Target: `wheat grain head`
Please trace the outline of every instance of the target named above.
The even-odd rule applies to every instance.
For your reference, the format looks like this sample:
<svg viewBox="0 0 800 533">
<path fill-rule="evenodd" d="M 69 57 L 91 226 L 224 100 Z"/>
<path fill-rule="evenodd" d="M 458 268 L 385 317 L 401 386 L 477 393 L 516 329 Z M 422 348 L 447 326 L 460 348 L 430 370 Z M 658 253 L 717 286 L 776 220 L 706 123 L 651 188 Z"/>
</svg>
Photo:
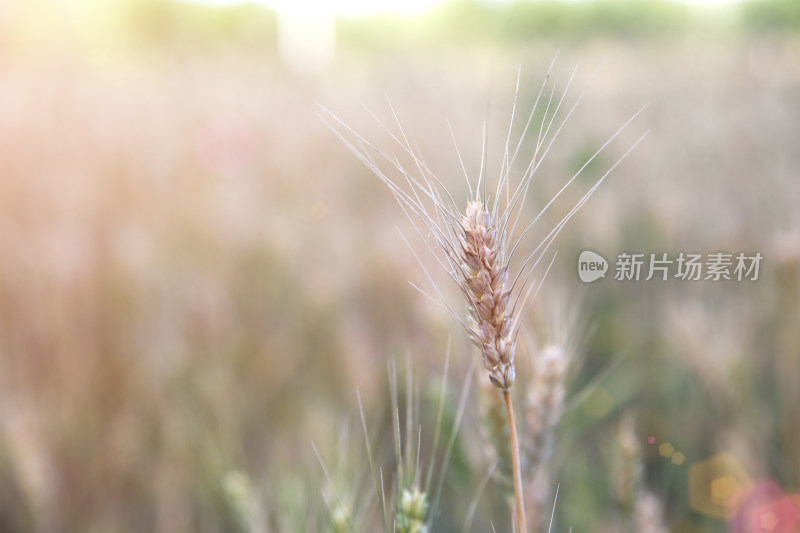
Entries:
<svg viewBox="0 0 800 533">
<path fill-rule="evenodd" d="M 536 356 L 532 382 L 528 386 L 525 404 L 525 421 L 524 454 L 529 475 L 534 476 L 542 465 L 546 464 L 553 451 L 554 434 L 562 413 L 565 395 L 565 382 L 570 359 L 564 347 L 557 345 L 548 345 Z"/>
<path fill-rule="evenodd" d="M 488 135 L 485 121 L 482 136 L 481 167 L 476 178 L 470 179 L 451 127 L 450 131 L 467 185 L 468 195 L 465 207 L 460 207 L 449 190 L 429 167 L 410 139 L 392 105 L 388 102 L 394 124 L 391 128 L 372 112 L 368 112 L 399 148 L 400 155 L 377 147 L 323 106 L 322 117 L 328 126 L 373 173 L 387 185 L 419 236 L 435 259 L 460 290 L 466 300 L 470 316 L 464 317 L 449 304 L 412 245 L 408 244 L 434 289 L 430 294 L 416 287 L 456 319 L 479 348 L 489 378 L 496 387 L 508 392 L 516 380 L 514 360 L 517 338 L 540 285 L 534 272 L 546 276 L 544 259 L 551 256 L 551 246 L 566 224 L 584 204 L 609 174 L 644 139 L 644 134 L 614 163 L 540 241 L 531 246 L 522 246 L 534 227 L 553 204 L 575 181 L 587 167 L 645 108 L 638 110 L 602 145 L 528 223 L 519 224 L 534 176 L 583 98 L 591 79 L 569 105 L 576 66 L 560 95 L 550 77 L 555 57 L 547 72 L 519 137 L 512 140 L 512 133 L 520 118 L 517 108 L 520 80 L 519 72 L 501 165 L 495 183 L 488 185 L 487 155 Z M 519 163 L 520 150 L 526 140 L 533 145 L 533 155 L 527 165 Z M 543 117 L 537 129 L 531 126 L 536 113 Z M 411 163 L 404 164 L 400 156 Z"/>
<path fill-rule="evenodd" d="M 400 148 L 403 156 L 412 162 L 407 169 L 397 155 L 377 148 L 335 115 L 323 107 L 325 123 L 375 175 L 388 186 L 419 236 L 438 263 L 455 283 L 466 299 L 470 313 L 469 318 L 463 318 L 449 305 L 413 247 L 400 232 L 436 292 L 435 298 L 420 290 L 454 317 L 467 331 L 471 339 L 480 349 L 483 363 L 491 383 L 502 391 L 505 404 L 514 479 L 515 527 L 520 532 L 527 531 L 518 442 L 510 390 L 516 379 L 514 360 L 517 338 L 540 285 L 533 280 L 535 272 L 564 226 L 584 204 L 610 173 L 647 135 L 642 135 L 596 182 L 533 249 L 519 260 L 515 275 L 508 274 L 511 261 L 533 227 L 556 200 L 586 168 L 645 108 L 640 109 L 599 148 L 554 196 L 524 229 L 516 230 L 534 175 L 583 97 L 586 86 L 564 114 L 560 115 L 573 81 L 577 66 L 560 96 L 554 102 L 555 88 L 548 85 L 554 57 L 517 143 L 512 143 L 512 133 L 516 118 L 520 79 L 519 73 L 501 165 L 495 187 L 487 187 L 487 127 L 484 121 L 480 171 L 473 187 L 451 128 L 451 133 L 470 193 L 465 210 L 459 207 L 452 195 L 415 149 L 390 102 L 389 106 L 396 125 L 395 132 L 373 114 L 369 113 Z M 518 181 L 513 183 L 512 171 L 540 102 L 544 102 L 543 116 L 531 161 L 524 169 Z M 550 90 L 548 97 L 541 98 L 549 86 Z"/>
</svg>

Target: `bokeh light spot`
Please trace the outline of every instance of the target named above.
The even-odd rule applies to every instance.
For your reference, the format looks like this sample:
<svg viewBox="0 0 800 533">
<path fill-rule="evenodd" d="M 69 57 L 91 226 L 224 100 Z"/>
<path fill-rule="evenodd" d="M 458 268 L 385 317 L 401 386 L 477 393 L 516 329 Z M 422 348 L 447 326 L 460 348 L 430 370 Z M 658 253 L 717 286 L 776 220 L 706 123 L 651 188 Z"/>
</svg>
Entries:
<svg viewBox="0 0 800 533">
<path fill-rule="evenodd" d="M 748 474 L 735 457 L 727 453 L 722 453 L 690 465 L 688 473 L 688 492 L 690 508 L 699 513 L 716 518 L 729 519 L 733 516 L 738 504 L 751 485 L 751 480 Z"/>
<path fill-rule="evenodd" d="M 784 531 L 783 524 L 778 526 L 769 515 L 773 514 L 780 522 L 784 522 L 783 518 L 785 514 L 787 524 L 790 517 L 778 507 L 772 504 L 786 498 L 780 486 L 774 480 L 762 480 L 752 485 L 737 506 L 737 512 L 730 525 L 731 533 L 751 533 L 773 531 Z M 764 527 L 771 524 L 772 529 Z"/>
<path fill-rule="evenodd" d="M 662 457 L 669 458 L 672 456 L 675 450 L 672 444 L 668 442 L 659 445 L 659 453 Z"/>
<path fill-rule="evenodd" d="M 736 480 L 733 476 L 726 475 L 714 479 L 711 483 L 711 498 L 714 503 L 727 507 L 731 507 L 732 500 L 740 487 Z"/>
<path fill-rule="evenodd" d="M 738 524 L 745 525 L 737 531 L 759 533 L 773 532 L 778 533 L 795 533 L 800 531 L 800 510 L 794 498 L 784 496 L 751 510 L 748 518 L 746 514 Z"/>
<path fill-rule="evenodd" d="M 685 461 L 685 455 L 681 452 L 679 451 L 672 454 L 671 459 L 672 463 L 676 465 L 682 465 Z"/>
<path fill-rule="evenodd" d="M 778 517 L 774 513 L 770 511 L 761 515 L 760 522 L 761 528 L 770 531 L 774 531 L 779 521 Z"/>
<path fill-rule="evenodd" d="M 656 438 L 654 436 L 650 436 L 648 439 L 648 443 L 651 445 L 654 445 L 656 441 Z"/>
</svg>

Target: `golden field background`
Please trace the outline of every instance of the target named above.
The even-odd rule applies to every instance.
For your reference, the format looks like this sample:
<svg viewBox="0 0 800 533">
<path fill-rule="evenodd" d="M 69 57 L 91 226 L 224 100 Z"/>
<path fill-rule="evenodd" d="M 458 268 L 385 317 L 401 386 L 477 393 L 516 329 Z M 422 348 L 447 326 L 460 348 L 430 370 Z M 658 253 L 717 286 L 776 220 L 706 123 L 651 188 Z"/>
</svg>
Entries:
<svg viewBox="0 0 800 533">
<path fill-rule="evenodd" d="M 326 531 L 325 480 L 310 444 L 312 439 L 329 465 L 344 463 L 354 479 L 367 479 L 354 393 L 359 388 L 375 440 L 388 444 L 387 360 L 410 358 L 424 400 L 440 381 L 449 337 L 453 343 L 448 405 L 453 409 L 469 362 L 478 356 L 451 319 L 407 284 L 426 280 L 395 228 L 405 220 L 387 190 L 329 131 L 318 115 L 323 104 L 377 144 L 392 145 L 361 105 L 390 121 L 385 92 L 433 169 L 463 199 L 462 177 L 445 119 L 451 120 L 471 175 L 478 173 L 482 122 L 488 115 L 490 155 L 502 149 L 518 66 L 522 68 L 520 106 L 529 108 L 550 62 L 559 50 L 553 78 L 559 92 L 578 62 L 577 88 L 602 66 L 544 164 L 528 207 L 531 217 L 617 128 L 645 103 L 650 106 L 546 216 L 550 228 L 644 130 L 650 135 L 609 178 L 558 239 L 558 257 L 531 319 L 530 335 L 544 340 L 557 309 L 579 307 L 585 330 L 573 333 L 584 347 L 569 386 L 572 399 L 557 438 L 559 496 L 555 531 L 617 531 L 613 498 L 615 437 L 621 416 L 634 413 L 644 452 L 646 485 L 661 498 L 672 532 L 726 532 L 729 525 L 689 508 L 688 467 L 720 452 L 731 453 L 754 480 L 772 479 L 788 494 L 800 492 L 800 219 L 800 16 L 793 2 L 752 2 L 718 16 L 665 3 L 521 4 L 488 9 L 472 3 L 450 4 L 426 16 L 338 18 L 336 57 L 313 72 L 294 70 L 279 58 L 276 14 L 262 8 L 211 8 L 156 2 L 0 3 L 0 532 L 246 531 L 230 479 L 253 489 L 243 497 L 265 531 Z M 754 282 L 579 282 L 575 272 L 577 254 L 588 247 L 612 259 L 619 251 L 763 253 L 761 278 Z M 456 530 L 486 467 L 472 399 L 451 466 L 439 531 Z M 473 531 L 507 527 L 508 518 L 487 489 Z M 644 440 L 651 435 L 685 453 L 686 463 L 676 466 Z"/>
</svg>

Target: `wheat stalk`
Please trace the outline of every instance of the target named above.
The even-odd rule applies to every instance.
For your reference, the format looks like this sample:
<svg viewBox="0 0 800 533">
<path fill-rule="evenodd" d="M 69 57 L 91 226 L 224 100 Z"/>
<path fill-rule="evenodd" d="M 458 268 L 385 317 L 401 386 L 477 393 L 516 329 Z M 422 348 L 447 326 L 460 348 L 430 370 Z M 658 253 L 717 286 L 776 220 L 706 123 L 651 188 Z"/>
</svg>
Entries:
<svg viewBox="0 0 800 533">
<path fill-rule="evenodd" d="M 487 445 L 487 454 L 490 459 L 490 463 L 494 465 L 493 474 L 494 481 L 503 493 L 504 497 L 513 498 L 513 477 L 510 439 L 504 402 L 501 394 L 495 386 L 488 381 L 482 380 L 480 390 L 479 403 L 481 414 L 481 425 Z"/>
<path fill-rule="evenodd" d="M 460 208 L 449 191 L 413 147 L 392 105 L 388 103 L 395 125 L 394 130 L 370 113 L 412 163 L 411 168 L 406 168 L 397 155 L 388 153 L 376 147 L 334 114 L 322 107 L 326 124 L 375 175 L 388 186 L 419 236 L 436 260 L 464 295 L 471 316 L 465 319 L 449 305 L 413 247 L 409 246 L 435 291 L 435 297 L 420 290 L 457 320 L 480 349 L 483 363 L 491 383 L 502 391 L 506 409 L 514 482 L 516 531 L 527 532 L 518 440 L 510 391 L 516 379 L 514 360 L 517 337 L 540 286 L 532 281 L 534 272 L 565 225 L 583 205 L 609 174 L 646 136 L 641 136 L 527 255 L 521 259 L 515 275 L 510 275 L 510 265 L 520 246 L 542 216 L 583 171 L 645 108 L 640 109 L 597 150 L 524 229 L 515 231 L 534 175 L 585 94 L 585 87 L 565 113 L 560 115 L 573 81 L 575 69 L 560 97 L 554 100 L 555 88 L 543 99 L 554 63 L 554 57 L 517 143 L 512 143 L 511 135 L 517 115 L 520 76 L 518 72 L 516 91 L 500 170 L 495 187 L 489 190 L 487 175 L 487 128 L 484 122 L 481 157 L 481 169 L 473 187 L 451 129 L 451 133 L 466 180 L 469 196 L 465 209 Z M 512 183 L 512 173 L 522 144 L 529 134 L 531 122 L 542 101 L 545 105 L 532 158 L 517 183 Z M 394 171 L 400 176 L 396 179 L 390 177 Z"/>
<path fill-rule="evenodd" d="M 460 241 L 460 259 L 462 263 L 460 285 L 468 300 L 473 321 L 473 341 L 481 348 L 484 366 L 488 373 L 491 383 L 502 390 L 508 423 L 509 441 L 514 491 L 515 520 L 519 532 L 527 532 L 519 453 L 519 448 L 510 390 L 515 380 L 514 356 L 516 348 L 516 335 L 512 333 L 513 320 L 509 306 L 511 293 L 507 290 L 508 266 L 502 262 L 506 252 L 502 248 L 502 230 L 496 227 L 490 213 L 479 197 L 467 204 L 466 215 L 461 217 L 462 237 Z"/>
</svg>

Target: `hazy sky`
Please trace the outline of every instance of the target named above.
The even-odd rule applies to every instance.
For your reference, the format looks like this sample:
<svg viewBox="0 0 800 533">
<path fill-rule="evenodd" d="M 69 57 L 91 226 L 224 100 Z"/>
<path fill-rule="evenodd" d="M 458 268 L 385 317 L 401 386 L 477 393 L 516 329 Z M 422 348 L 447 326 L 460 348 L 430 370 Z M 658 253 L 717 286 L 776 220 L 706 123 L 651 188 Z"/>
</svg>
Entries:
<svg viewBox="0 0 800 533">
<path fill-rule="evenodd" d="M 312 9 L 319 12 L 333 12 L 345 14 L 360 14 L 384 11 L 388 11 L 405 13 L 421 11 L 443 1 L 441 0 L 184 0 L 200 3 L 221 5 L 250 2 L 261 3 L 284 10 L 292 11 Z M 720 5 L 737 3 L 737 0 L 675 0 L 678 2 L 703 5 L 707 4 Z M 509 0 L 488 0 L 496 2 L 506 2 Z M 563 0 L 568 2 L 592 0 Z"/>
</svg>

